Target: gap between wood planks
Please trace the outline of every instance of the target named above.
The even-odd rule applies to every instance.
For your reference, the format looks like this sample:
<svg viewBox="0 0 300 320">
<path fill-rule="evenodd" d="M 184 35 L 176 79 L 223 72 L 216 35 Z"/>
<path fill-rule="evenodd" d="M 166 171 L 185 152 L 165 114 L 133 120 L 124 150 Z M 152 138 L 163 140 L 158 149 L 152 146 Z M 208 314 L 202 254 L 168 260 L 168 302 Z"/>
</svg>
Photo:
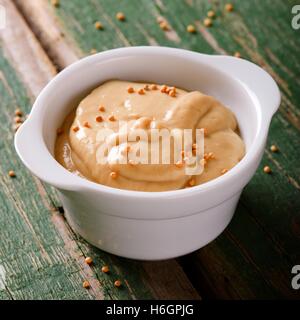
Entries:
<svg viewBox="0 0 300 320">
<path fill-rule="evenodd" d="M 54 60 L 60 70 L 69 64 L 77 60 L 80 53 L 64 38 L 54 17 L 48 14 L 47 3 L 40 1 L 16 1 L 26 17 L 30 17 L 27 22 L 36 24 L 34 30 L 41 42 L 40 44 L 12 2 L 8 0 L 2 0 L 7 12 L 8 20 L 8 24 L 5 32 L 0 32 L 0 36 L 5 51 L 28 90 L 28 94 L 33 98 L 37 96 L 40 91 L 49 80 L 55 75 L 56 71 L 54 66 L 50 59 Z M 154 298 L 163 299 L 200 299 L 199 294 L 195 290 L 180 266 L 175 260 L 160 262 L 140 262 L 145 274 L 145 285 L 151 292 Z M 77 261 L 83 278 L 88 279 L 91 285 L 91 294 L 97 299 L 103 299 L 103 291 L 100 282 L 93 279 L 98 276 L 92 269 L 85 265 L 84 260 L 85 253 L 74 239 L 72 232 L 64 220 L 57 215 L 58 208 L 53 208 L 53 203 L 49 203 L 49 198 L 43 185 L 36 179 L 34 179 L 39 193 L 45 205 L 49 210 L 52 215 L 53 224 L 63 240 L 66 248 L 71 256 Z M 41 32 L 41 29 L 35 28 L 44 23 L 47 23 L 46 33 Z M 47 51 L 48 55 L 44 52 L 43 48 Z M 130 292 L 129 283 L 128 286 Z"/>
</svg>

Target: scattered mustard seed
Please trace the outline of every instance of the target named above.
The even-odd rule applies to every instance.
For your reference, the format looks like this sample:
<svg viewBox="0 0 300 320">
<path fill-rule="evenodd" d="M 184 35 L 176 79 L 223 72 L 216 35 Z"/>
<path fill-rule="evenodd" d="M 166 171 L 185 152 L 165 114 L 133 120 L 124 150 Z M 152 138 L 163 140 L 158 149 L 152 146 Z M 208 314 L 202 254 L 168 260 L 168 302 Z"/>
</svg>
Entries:
<svg viewBox="0 0 300 320">
<path fill-rule="evenodd" d="M 168 94 L 170 95 L 168 96 L 175 97 L 176 97 L 176 91 L 174 90 L 170 90 Z"/>
<path fill-rule="evenodd" d="M 126 18 L 125 17 L 124 13 L 120 12 L 119 11 L 116 15 L 116 18 L 120 21 L 125 21 Z"/>
<path fill-rule="evenodd" d="M 162 93 L 166 93 L 168 88 L 166 85 L 163 85 L 160 90 Z"/>
<path fill-rule="evenodd" d="M 196 31 L 196 29 L 194 25 L 188 25 L 186 29 L 187 29 L 187 32 L 191 33 L 195 33 Z"/>
<path fill-rule="evenodd" d="M 238 58 L 242 58 L 241 57 L 240 51 L 239 53 L 238 51 L 234 53 L 234 57 Z"/>
<path fill-rule="evenodd" d="M 75 128 L 74 126 L 72 130 L 75 132 L 79 131 L 79 127 L 77 126 L 75 126 Z"/>
<path fill-rule="evenodd" d="M 96 21 L 94 25 L 94 27 L 98 30 L 102 30 L 103 28 L 103 26 L 101 22 L 100 21 Z"/>
<path fill-rule="evenodd" d="M 279 150 L 277 146 L 276 145 L 272 145 L 270 148 L 271 151 L 274 152 L 278 152 Z"/>
<path fill-rule="evenodd" d="M 108 118 L 108 120 L 114 122 L 112 121 L 116 121 L 116 117 L 115 119 L 114 115 L 110 115 Z"/>
<path fill-rule="evenodd" d="M 82 285 L 84 287 L 82 288 L 89 289 L 90 287 L 90 283 L 86 280 L 85 280 Z"/>
<path fill-rule="evenodd" d="M 87 263 L 89 265 L 93 263 L 93 261 L 91 257 L 86 257 L 85 259 L 85 263 Z"/>
<path fill-rule="evenodd" d="M 101 107 L 100 105 L 98 110 L 102 112 L 103 112 L 105 111 L 105 107 L 101 105 Z"/>
<path fill-rule="evenodd" d="M 9 177 L 13 178 L 17 176 L 16 175 L 14 171 L 12 170 L 11 169 L 8 173 Z"/>
<path fill-rule="evenodd" d="M 216 17 L 215 16 L 215 12 L 213 10 L 209 10 L 207 13 L 207 17 L 212 18 Z"/>
<path fill-rule="evenodd" d="M 96 122 L 102 122 L 103 121 L 103 117 L 101 116 L 97 116 L 96 118 Z"/>
<path fill-rule="evenodd" d="M 109 267 L 106 265 L 102 267 L 101 270 L 103 273 L 108 273 L 109 271 Z"/>
<path fill-rule="evenodd" d="M 147 83 L 144 87 L 144 90 L 149 91 L 149 85 Z"/>
<path fill-rule="evenodd" d="M 23 121 L 23 120 L 20 116 L 16 116 L 14 119 L 14 122 L 17 123 L 22 123 Z"/>
<path fill-rule="evenodd" d="M 91 128 L 90 124 L 88 124 L 90 123 L 86 121 L 84 124 L 84 127 L 89 128 Z"/>
<path fill-rule="evenodd" d="M 59 4 L 60 6 L 59 0 L 51 0 L 51 4 L 55 7 L 59 7 Z"/>
<path fill-rule="evenodd" d="M 203 22 L 205 27 L 211 27 L 213 23 L 212 24 L 212 20 L 209 18 L 205 18 Z"/>
<path fill-rule="evenodd" d="M 233 11 L 234 7 L 233 8 L 233 4 L 229 3 L 225 5 L 225 10 L 229 12 Z"/>
<path fill-rule="evenodd" d="M 20 116 L 20 118 L 23 114 L 23 113 L 18 107 L 15 111 L 15 116 Z"/>
<path fill-rule="evenodd" d="M 114 282 L 114 286 L 118 288 L 121 287 L 122 284 L 120 280 L 117 280 Z"/>
<path fill-rule="evenodd" d="M 128 87 L 127 91 L 129 92 L 127 93 L 134 93 L 134 88 L 132 87 Z"/>
<path fill-rule="evenodd" d="M 114 172 L 114 171 L 110 173 L 110 177 L 113 179 L 116 179 L 118 175 L 117 176 L 117 172 Z"/>
<path fill-rule="evenodd" d="M 145 94 L 145 90 L 142 88 L 141 88 L 138 90 L 138 94 L 142 95 Z"/>
<path fill-rule="evenodd" d="M 271 168 L 269 166 L 265 166 L 263 169 L 264 172 L 268 174 L 272 172 Z"/>
<path fill-rule="evenodd" d="M 167 22 L 165 21 L 163 21 L 159 23 L 159 25 L 162 30 L 167 31 L 169 30 L 169 26 Z"/>
<path fill-rule="evenodd" d="M 157 90 L 157 85 L 155 84 L 151 84 L 150 87 L 151 90 Z"/>
</svg>

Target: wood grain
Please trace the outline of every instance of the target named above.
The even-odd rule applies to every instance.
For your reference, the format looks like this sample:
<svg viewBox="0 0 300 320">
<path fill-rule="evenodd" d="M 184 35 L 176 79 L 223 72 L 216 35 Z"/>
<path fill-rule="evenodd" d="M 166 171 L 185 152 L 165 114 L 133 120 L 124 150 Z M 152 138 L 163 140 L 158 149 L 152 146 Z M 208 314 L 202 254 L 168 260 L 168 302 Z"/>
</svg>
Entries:
<svg viewBox="0 0 300 320">
<path fill-rule="evenodd" d="M 139 262 L 114 257 L 90 246 L 74 234 L 65 221 L 55 191 L 31 176 L 17 158 L 13 145 L 13 124 L 14 110 L 19 106 L 25 113 L 29 112 L 32 100 L 55 73 L 54 66 L 14 5 L 8 0 L 0 0 L 6 11 L 10 22 L 0 34 L 0 39 L 3 49 L 0 53 L 0 64 L 1 68 L 0 81 L 1 104 L 0 117 L 3 124 L 0 128 L 1 139 L 0 144 L 0 163 L 1 177 L 0 200 L 0 244 L 0 265 L 5 271 L 5 287 L 0 289 L 0 299 L 133 299 L 166 298 L 173 297 L 177 299 L 200 298 L 176 261 L 169 261 L 166 266 L 172 270 L 169 275 L 170 282 L 161 282 L 161 290 L 153 290 L 156 281 L 162 280 L 154 268 L 147 268 Z M 112 271 L 107 275 L 101 272 L 101 267 L 107 263 Z M 113 281 L 118 278 L 123 282 L 122 288 L 118 289 L 113 286 Z M 91 256 L 95 263 L 90 267 L 84 261 L 85 256 Z M 88 290 L 82 288 L 83 280 L 88 280 L 92 287 Z M 16 171 L 16 178 L 10 178 L 7 173 L 12 169 Z M 181 290 L 177 290 L 179 282 Z"/>
<path fill-rule="evenodd" d="M 75 45 L 70 38 L 65 38 L 64 34 L 55 15 L 51 13 L 52 8 L 51 4 L 46 1 L 27 1 L 17 0 L 15 3 L 26 21 L 35 33 L 48 56 L 50 57 L 53 63 L 61 69 L 77 60 L 82 54 Z"/>
</svg>

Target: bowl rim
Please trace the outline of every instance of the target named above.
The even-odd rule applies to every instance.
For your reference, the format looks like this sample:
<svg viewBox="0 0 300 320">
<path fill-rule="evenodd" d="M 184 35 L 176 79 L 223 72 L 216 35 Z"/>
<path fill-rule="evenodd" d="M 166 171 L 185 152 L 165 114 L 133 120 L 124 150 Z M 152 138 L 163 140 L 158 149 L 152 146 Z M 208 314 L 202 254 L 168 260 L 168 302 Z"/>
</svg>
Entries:
<svg viewBox="0 0 300 320">
<path fill-rule="evenodd" d="M 54 77 L 44 88 L 40 93 L 35 102 L 28 118 L 15 134 L 15 147 L 20 158 L 31 172 L 42 180 L 60 189 L 75 190 L 81 190 L 86 189 L 109 194 L 117 196 L 135 198 L 177 198 L 198 193 L 203 193 L 224 185 L 230 185 L 234 178 L 244 172 L 259 155 L 264 145 L 271 119 L 280 104 L 280 95 L 279 90 L 275 82 L 268 73 L 261 68 L 250 62 L 243 59 L 230 56 L 218 55 L 209 55 L 182 49 L 166 47 L 150 46 L 140 46 L 136 47 L 128 47 L 109 50 L 85 57 L 79 60 L 67 67 Z M 114 188 L 85 179 L 70 172 L 60 164 L 56 160 L 47 147 L 43 137 L 39 138 L 44 144 L 44 148 L 48 153 L 43 155 L 49 157 L 56 162 L 56 167 L 64 170 L 59 170 L 62 175 L 60 182 L 50 177 L 45 178 L 43 175 L 36 171 L 32 164 L 24 155 L 21 145 L 23 143 L 21 135 L 31 126 L 38 130 L 42 124 L 34 126 L 34 120 L 38 113 L 41 105 L 55 84 L 63 80 L 79 68 L 83 68 L 87 64 L 94 63 L 100 60 L 109 59 L 116 56 L 133 55 L 138 55 L 149 54 L 157 54 L 181 56 L 192 60 L 196 60 L 214 67 L 220 72 L 227 73 L 223 66 L 232 67 L 232 62 L 236 70 L 242 66 L 249 71 L 249 68 L 256 71 L 256 75 L 264 75 L 273 89 L 272 93 L 275 97 L 272 101 L 273 107 L 262 115 L 261 105 L 258 115 L 258 108 L 255 108 L 257 119 L 260 119 L 253 141 L 249 149 L 239 163 L 237 164 L 225 174 L 202 184 L 189 188 L 166 191 L 138 191 Z M 237 71 L 237 73 L 233 75 L 239 80 L 243 82 Z M 64 178 L 68 181 L 72 183 L 64 183 Z M 244 83 L 245 87 L 250 84 Z M 259 106 L 261 104 L 258 98 Z M 40 134 L 43 135 L 42 129 Z"/>
</svg>

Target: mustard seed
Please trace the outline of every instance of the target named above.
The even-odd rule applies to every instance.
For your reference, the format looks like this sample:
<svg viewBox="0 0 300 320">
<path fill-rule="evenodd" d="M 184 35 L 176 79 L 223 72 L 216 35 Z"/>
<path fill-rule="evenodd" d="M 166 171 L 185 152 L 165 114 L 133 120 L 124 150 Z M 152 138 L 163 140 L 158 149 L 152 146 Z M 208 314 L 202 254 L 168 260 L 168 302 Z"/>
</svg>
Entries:
<svg viewBox="0 0 300 320">
<path fill-rule="evenodd" d="M 195 33 L 196 31 L 196 29 L 194 25 L 188 25 L 187 27 L 187 31 L 190 33 Z"/>
<path fill-rule="evenodd" d="M 22 123 L 23 121 L 23 120 L 20 116 L 16 116 L 14 119 L 14 122 L 17 123 Z"/>
<path fill-rule="evenodd" d="M 271 151 L 274 152 L 278 152 L 279 150 L 277 146 L 276 145 L 272 145 L 270 148 Z"/>
<path fill-rule="evenodd" d="M 103 28 L 103 26 L 101 22 L 100 21 L 96 21 L 94 25 L 95 29 L 100 30 L 104 29 Z"/>
<path fill-rule="evenodd" d="M 272 172 L 271 168 L 269 166 L 265 166 L 263 169 L 264 173 L 267 173 L 268 174 Z"/>
<path fill-rule="evenodd" d="M 16 177 L 16 175 L 14 171 L 12 170 L 11 169 L 8 173 L 8 175 L 12 178 Z"/>
<path fill-rule="evenodd" d="M 52 6 L 57 7 L 59 7 L 60 3 L 59 4 L 59 0 L 51 0 L 51 2 Z"/>
<path fill-rule="evenodd" d="M 159 23 L 159 25 L 162 30 L 167 31 L 169 30 L 169 26 L 167 22 L 165 21 L 163 21 Z"/>
<path fill-rule="evenodd" d="M 86 264 L 91 265 L 93 261 L 91 257 L 86 257 L 85 259 L 85 263 L 88 263 Z"/>
<path fill-rule="evenodd" d="M 128 87 L 127 91 L 129 92 L 127 93 L 134 93 L 134 88 L 132 87 Z"/>
<path fill-rule="evenodd" d="M 125 13 L 119 12 L 116 14 L 116 18 L 120 21 L 125 21 L 126 18 L 124 14 Z"/>
<path fill-rule="evenodd" d="M 229 3 L 225 5 L 225 10 L 229 12 L 233 11 L 234 9 L 233 4 Z"/>
<path fill-rule="evenodd" d="M 114 122 L 112 121 L 116 121 L 116 117 L 115 119 L 114 115 L 110 115 L 108 118 L 108 120 Z"/>
<path fill-rule="evenodd" d="M 205 18 L 203 24 L 204 22 L 204 26 L 207 27 L 211 27 L 212 25 L 213 24 L 211 19 L 209 18 Z"/>
<path fill-rule="evenodd" d="M 114 171 L 110 173 L 110 177 L 113 179 L 116 179 L 118 175 L 117 176 L 117 172 L 114 172 Z"/>
<path fill-rule="evenodd" d="M 108 273 L 109 271 L 109 267 L 106 265 L 102 267 L 101 270 L 103 273 Z"/>
<path fill-rule="evenodd" d="M 23 114 L 23 113 L 18 107 L 15 111 L 15 116 L 20 116 L 20 118 Z"/>
<path fill-rule="evenodd" d="M 122 284 L 120 280 L 117 280 L 114 282 L 114 286 L 118 288 L 121 287 Z"/>
<path fill-rule="evenodd" d="M 103 120 L 102 116 L 97 116 L 96 118 L 96 122 L 102 122 Z"/>
<path fill-rule="evenodd" d="M 211 10 L 207 12 L 207 17 L 211 18 L 215 17 L 215 12 L 212 10 Z"/>
</svg>

